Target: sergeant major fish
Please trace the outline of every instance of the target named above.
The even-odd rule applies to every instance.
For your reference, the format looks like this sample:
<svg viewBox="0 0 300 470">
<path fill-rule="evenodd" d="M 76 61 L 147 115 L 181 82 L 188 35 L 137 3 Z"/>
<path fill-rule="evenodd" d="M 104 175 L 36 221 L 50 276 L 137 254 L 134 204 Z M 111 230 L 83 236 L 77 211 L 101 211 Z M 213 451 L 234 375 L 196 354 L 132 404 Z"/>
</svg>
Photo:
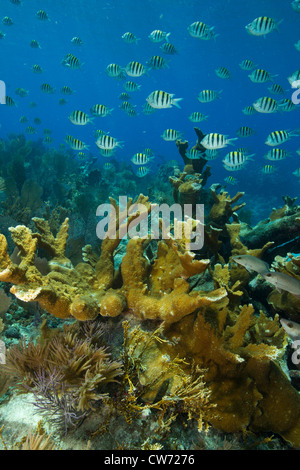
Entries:
<svg viewBox="0 0 300 470">
<path fill-rule="evenodd" d="M 174 98 L 174 94 L 171 94 L 161 90 L 156 90 L 149 95 L 146 101 L 154 108 L 161 109 L 167 108 L 171 108 L 172 106 L 173 105 L 179 108 L 180 108 L 179 101 L 183 100 L 181 99 L 183 98 Z"/>
</svg>

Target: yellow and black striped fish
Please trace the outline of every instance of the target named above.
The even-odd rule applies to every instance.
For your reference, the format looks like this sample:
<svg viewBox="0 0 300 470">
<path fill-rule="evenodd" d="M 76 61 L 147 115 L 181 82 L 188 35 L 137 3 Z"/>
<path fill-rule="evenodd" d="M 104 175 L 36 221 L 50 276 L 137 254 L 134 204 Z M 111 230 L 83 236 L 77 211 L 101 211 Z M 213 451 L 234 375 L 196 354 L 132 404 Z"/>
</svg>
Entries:
<svg viewBox="0 0 300 470">
<path fill-rule="evenodd" d="M 81 66 L 82 65 L 78 58 L 72 54 L 70 54 L 70 53 L 66 55 L 62 61 L 62 65 L 71 69 L 79 69 Z"/>
<path fill-rule="evenodd" d="M 101 104 L 96 104 L 92 106 L 90 110 L 91 114 L 98 117 L 104 117 L 111 114 L 113 110 L 113 108 L 109 108 L 105 105 Z"/>
<path fill-rule="evenodd" d="M 167 33 L 160 30 L 153 30 L 148 37 L 152 42 L 156 43 L 160 42 L 165 39 L 167 42 L 171 33 Z"/>
<path fill-rule="evenodd" d="M 42 92 L 47 94 L 51 94 L 55 93 L 55 89 L 50 85 L 47 83 L 43 83 L 40 87 L 40 88 Z"/>
<path fill-rule="evenodd" d="M 167 108 L 171 108 L 172 106 L 173 105 L 179 108 L 180 108 L 179 101 L 183 100 L 181 99 L 183 98 L 174 98 L 174 94 L 171 94 L 161 90 L 156 90 L 149 95 L 146 101 L 154 108 L 160 109 Z"/>
<path fill-rule="evenodd" d="M 68 117 L 68 118 L 73 124 L 78 125 L 85 125 L 93 121 L 93 118 L 89 117 L 86 113 L 79 110 L 74 110 Z"/>
<path fill-rule="evenodd" d="M 297 130 L 291 131 L 284 130 L 274 131 L 269 134 L 265 143 L 270 146 L 274 146 L 279 145 L 285 142 L 291 138 L 291 137 L 298 136 L 300 135 L 300 129 L 295 129 Z"/>
<path fill-rule="evenodd" d="M 262 97 L 253 103 L 253 108 L 254 106 L 255 110 L 261 113 L 273 113 L 277 111 L 278 109 L 278 105 L 277 101 L 272 98 L 268 97 Z"/>
<path fill-rule="evenodd" d="M 33 65 L 31 70 L 35 73 L 37 74 L 41 74 L 43 71 L 41 67 L 39 65 L 35 64 Z"/>
<path fill-rule="evenodd" d="M 80 38 L 76 36 L 77 37 L 73 37 L 71 40 L 72 44 L 76 45 L 77 46 L 81 46 L 83 43 L 84 42 L 80 39 L 82 38 Z"/>
<path fill-rule="evenodd" d="M 266 165 L 262 168 L 262 172 L 265 174 L 272 174 L 277 170 L 274 166 L 270 165 Z"/>
<path fill-rule="evenodd" d="M 160 56 L 156 55 L 154 56 L 152 56 L 147 63 L 147 66 L 151 68 L 152 69 L 163 69 L 164 67 L 168 67 L 168 64 L 166 60 Z"/>
<path fill-rule="evenodd" d="M 118 77 L 122 72 L 122 70 L 123 70 L 121 66 L 115 63 L 112 63 L 107 66 L 105 72 L 106 70 L 107 75 L 114 78 Z"/>
<path fill-rule="evenodd" d="M 283 21 L 281 20 L 277 22 L 276 22 L 271 18 L 266 16 L 262 16 L 257 18 L 250 23 L 245 27 L 248 33 L 252 35 L 259 36 L 265 35 L 271 32 L 275 29 L 279 30 L 278 29 L 278 25 Z"/>
<path fill-rule="evenodd" d="M 136 153 L 131 159 L 132 163 L 136 165 L 145 165 L 149 163 L 154 157 L 152 156 L 150 156 L 144 153 Z"/>
<path fill-rule="evenodd" d="M 175 141 L 182 137 L 183 134 L 180 132 L 176 130 L 172 129 L 166 129 L 161 136 L 165 141 Z"/>
<path fill-rule="evenodd" d="M 49 18 L 47 14 L 44 10 L 39 10 L 36 14 L 37 18 L 42 21 L 46 21 L 50 19 Z"/>
<path fill-rule="evenodd" d="M 218 91 L 207 89 L 205 89 L 200 92 L 197 98 L 199 102 L 204 103 L 211 102 L 215 100 L 220 98 L 220 94 L 222 93 L 222 90 Z"/>
<path fill-rule="evenodd" d="M 117 147 L 122 147 L 122 142 L 118 142 L 115 138 L 110 136 L 106 134 L 105 134 L 101 136 L 96 140 L 96 145 L 101 149 L 114 149 Z"/>
<path fill-rule="evenodd" d="M 288 157 L 287 156 L 291 155 L 289 151 L 288 153 L 286 150 L 278 148 L 273 148 L 267 152 L 264 157 L 265 158 L 268 160 L 273 161 L 279 161 L 284 159 Z"/>
<path fill-rule="evenodd" d="M 126 91 L 131 92 L 139 90 L 141 87 L 141 85 L 134 83 L 136 82 L 130 81 L 126 81 L 123 86 Z"/>
<path fill-rule="evenodd" d="M 270 73 L 263 69 L 256 69 L 250 73 L 248 76 L 253 83 L 264 83 L 273 79 L 276 75 L 271 75 Z"/>
<path fill-rule="evenodd" d="M 132 61 L 128 63 L 125 68 L 125 73 L 126 71 L 127 75 L 134 77 L 139 77 L 143 75 L 146 71 L 145 67 L 140 63 L 136 61 Z"/>
</svg>

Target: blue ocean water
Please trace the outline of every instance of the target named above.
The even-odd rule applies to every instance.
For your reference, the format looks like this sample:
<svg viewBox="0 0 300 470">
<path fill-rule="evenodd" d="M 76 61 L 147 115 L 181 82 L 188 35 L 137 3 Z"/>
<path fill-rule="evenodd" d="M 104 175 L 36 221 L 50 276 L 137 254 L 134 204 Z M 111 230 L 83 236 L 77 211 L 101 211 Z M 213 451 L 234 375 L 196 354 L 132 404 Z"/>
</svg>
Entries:
<svg viewBox="0 0 300 470">
<path fill-rule="evenodd" d="M 7 94 L 15 100 L 17 107 L 0 106 L 1 122 L 0 136 L 5 139 L 10 133 L 24 133 L 24 125 L 19 122 L 20 116 L 27 116 L 29 126 L 37 116 L 42 120 L 42 125 L 36 126 L 37 134 L 26 138 L 33 140 L 42 139 L 44 127 L 52 130 L 53 148 L 64 142 L 65 136 L 70 134 L 90 145 L 90 150 L 98 159 L 100 164 L 107 160 L 99 155 L 94 136 L 95 129 L 100 127 L 125 145 L 117 151 L 116 158 L 129 163 L 133 155 L 146 147 L 152 147 L 156 157 L 152 164 L 154 174 L 161 164 L 171 159 L 182 163 L 174 142 L 166 142 L 160 136 L 167 127 L 181 131 L 191 147 L 196 141 L 196 135 L 188 116 L 195 111 L 200 111 L 210 117 L 197 125 L 205 133 L 216 132 L 236 137 L 236 130 L 241 126 L 249 126 L 256 131 L 253 136 L 236 141 L 236 146 L 246 146 L 256 156 L 240 171 L 231 174 L 222 167 L 222 157 L 208 163 L 212 167 L 209 183 L 224 183 L 224 178 L 231 175 L 238 179 L 238 185 L 226 188 L 232 196 L 237 190 L 245 192 L 246 207 L 252 211 L 252 223 L 268 216 L 273 208 L 283 206 L 281 195 L 299 196 L 299 181 L 292 173 L 300 164 L 300 157 L 295 151 L 300 148 L 300 137 L 294 137 L 280 147 L 293 153 L 288 159 L 273 163 L 262 158 L 270 148 L 264 143 L 268 134 L 275 130 L 294 130 L 300 126 L 299 108 L 290 112 L 245 116 L 241 109 L 263 96 L 272 96 L 267 89 L 272 83 L 253 84 L 248 77 L 249 72 L 242 70 L 238 64 L 245 59 L 250 59 L 259 67 L 278 76 L 273 80 L 286 90 L 284 98 L 291 98 L 292 90 L 287 77 L 300 68 L 300 52 L 293 46 L 300 38 L 300 14 L 292 9 L 290 0 L 253 0 L 246 2 L 239 0 L 65 0 L 23 0 L 20 6 L 8 0 L 0 0 L 1 17 L 8 16 L 14 21 L 12 26 L 1 25 L 0 29 L 7 35 L 0 42 L 1 76 L 7 87 Z M 169 67 L 162 70 L 154 70 L 133 80 L 141 85 L 141 90 L 132 93 L 132 103 L 136 105 L 138 116 L 129 118 L 119 107 L 119 94 L 123 91 L 123 83 L 108 76 L 105 71 L 108 64 L 115 63 L 125 67 L 128 62 L 134 60 L 144 64 L 153 55 L 161 55 L 169 60 Z M 146 99 L 151 92 L 158 89 L 164 90 L 182 99 L 181 108 L 161 109 L 148 116 L 141 112 Z M 75 108 L 89 113 L 90 107 L 100 102 L 114 109 L 111 116 L 96 118 L 95 123 L 84 126 L 74 126 L 67 117 Z M 244 27 L 259 16 L 268 16 L 277 21 L 283 20 L 277 29 L 264 37 L 249 35 Z M 175 55 L 164 56 L 158 44 L 152 43 L 147 36 L 156 29 L 171 33 L 169 39 L 179 52 Z M 191 37 L 186 28 L 196 20 L 215 27 L 216 39 L 206 41 Z M 210 103 L 200 104 L 196 99 L 200 91 L 206 88 L 223 91 L 220 99 Z M 83 64 L 79 70 L 72 70 L 62 66 L 61 62 L 67 53 L 73 53 Z M 61 96 L 60 90 L 65 84 L 76 90 L 63 107 L 57 104 Z M 227 67 L 232 78 L 226 81 L 218 77 L 214 70 L 221 66 Z M 128 30 L 139 38 L 138 44 L 126 44 L 121 37 Z M 45 95 L 41 92 L 40 85 L 45 82 L 56 88 L 56 94 Z M 261 168 L 270 163 L 278 169 L 273 175 L 262 174 Z M 35 13 L 41 9 L 47 11 L 50 21 L 39 21 Z M 29 91 L 28 96 L 21 98 L 14 93 L 18 87 Z M 83 40 L 83 46 L 77 47 L 70 42 L 75 35 Z M 41 75 L 34 74 L 31 69 L 35 63 L 44 69 Z M 33 38 L 41 44 L 41 49 L 32 49 L 29 44 Z M 221 152 L 223 156 L 234 147 L 228 147 Z M 36 103 L 35 109 L 28 106 L 32 100 Z"/>
</svg>

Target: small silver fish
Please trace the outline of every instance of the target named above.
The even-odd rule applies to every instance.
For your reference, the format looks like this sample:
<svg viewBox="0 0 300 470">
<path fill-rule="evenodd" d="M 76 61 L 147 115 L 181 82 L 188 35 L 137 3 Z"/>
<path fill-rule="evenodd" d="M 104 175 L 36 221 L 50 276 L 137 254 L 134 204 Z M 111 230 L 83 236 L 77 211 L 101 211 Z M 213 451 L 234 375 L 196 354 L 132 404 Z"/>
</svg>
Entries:
<svg viewBox="0 0 300 470">
<path fill-rule="evenodd" d="M 286 274 L 279 272 L 267 272 L 261 275 L 270 283 L 274 285 L 279 292 L 284 291 L 286 291 L 290 293 L 295 296 L 300 298 L 300 281 L 299 281 L 295 278 Z"/>
<path fill-rule="evenodd" d="M 249 271 L 254 271 L 260 274 L 265 273 L 269 271 L 269 264 L 256 257 L 251 255 L 238 255 L 232 257 L 232 260 L 238 264 L 242 265 L 244 267 Z"/>
</svg>

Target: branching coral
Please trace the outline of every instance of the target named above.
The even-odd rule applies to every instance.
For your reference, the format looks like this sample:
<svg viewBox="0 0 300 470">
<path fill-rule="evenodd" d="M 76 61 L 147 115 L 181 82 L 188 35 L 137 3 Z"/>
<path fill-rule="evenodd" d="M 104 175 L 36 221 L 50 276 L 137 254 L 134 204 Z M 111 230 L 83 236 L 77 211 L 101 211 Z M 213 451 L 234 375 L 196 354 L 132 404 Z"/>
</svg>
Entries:
<svg viewBox="0 0 300 470">
<path fill-rule="evenodd" d="M 47 221 L 35 217 L 33 220 L 40 233 L 33 233 L 26 226 L 18 226 L 10 229 L 13 240 L 20 252 L 21 262 L 18 266 L 12 262 L 7 252 L 7 243 L 4 236 L 0 235 L 0 280 L 14 284 L 11 291 L 16 297 L 24 301 L 38 301 L 41 306 L 54 315 L 60 318 L 66 318 L 71 315 L 80 320 L 87 320 L 95 318 L 101 311 L 103 303 L 110 306 L 110 315 L 114 316 L 120 314 L 126 306 L 126 300 L 120 292 L 111 290 L 114 279 L 114 268 L 113 255 L 121 240 L 119 234 L 124 229 L 124 225 L 138 223 L 147 215 L 151 208 L 147 198 L 140 195 L 135 204 L 136 209 L 128 215 L 126 207 L 121 213 L 117 212 L 116 225 L 116 233 L 114 237 L 108 237 L 103 240 L 101 254 L 94 268 L 90 264 L 80 263 L 74 268 L 69 260 L 65 255 L 65 251 L 68 234 L 68 218 L 61 226 L 55 238 L 51 232 Z M 34 265 L 34 258 L 38 248 L 42 248 L 48 252 L 52 258 L 49 264 L 51 270 L 48 274 L 43 276 Z M 132 200 L 128 199 L 128 207 L 131 206 Z M 111 200 L 112 205 L 117 206 L 115 201 Z M 144 212 L 140 212 L 140 206 Z"/>
<path fill-rule="evenodd" d="M 211 193 L 215 202 L 214 203 L 210 211 L 209 218 L 212 224 L 214 224 L 218 227 L 223 227 L 229 220 L 234 214 L 238 210 L 245 206 L 245 203 L 240 204 L 236 204 L 239 199 L 244 195 L 244 192 L 238 192 L 232 199 L 227 192 L 221 192 L 218 196 L 215 191 L 211 189 Z"/>
<path fill-rule="evenodd" d="M 223 287 L 209 293 L 192 291 L 187 278 L 202 273 L 208 266 L 209 260 L 195 260 L 195 255 L 189 249 L 188 238 L 192 237 L 196 225 L 188 230 L 192 223 L 175 221 L 174 233 L 179 226 L 179 241 L 170 233 L 167 239 L 159 242 L 158 257 L 151 268 L 144 254 L 144 250 L 147 240 L 140 238 L 130 239 L 121 265 L 122 285 L 118 288 L 114 287 L 115 274 L 113 255 L 121 240 L 121 233 L 124 229 L 124 224 L 140 222 L 141 218 L 146 217 L 151 208 L 147 198 L 141 195 L 137 202 L 142 204 L 145 212 L 133 211 L 127 219 L 127 210 L 119 214 L 116 220 L 116 235 L 107 237 L 102 242 L 100 258 L 90 265 L 91 254 L 85 256 L 89 263 L 80 263 L 74 268 L 64 254 L 68 233 L 68 219 L 63 223 L 55 238 L 51 232 L 48 223 L 43 219 L 33 219 L 40 233 L 33 233 L 27 228 L 21 225 L 11 229 L 12 237 L 20 252 L 21 260 L 19 265 L 13 264 L 7 252 L 6 237 L 0 236 L 0 280 L 13 283 L 11 291 L 16 297 L 24 301 L 36 301 L 49 312 L 61 318 L 66 318 L 71 315 L 80 320 L 92 319 L 99 313 L 104 316 L 117 316 L 128 307 L 140 318 L 161 320 L 168 323 L 173 323 L 203 306 L 222 301 L 226 296 L 226 291 Z M 34 259 L 38 246 L 44 249 L 51 255 L 50 272 L 43 276 L 34 265 Z M 108 234 L 113 234 L 111 226 Z M 117 208 L 116 201 L 111 201 Z"/>
</svg>

